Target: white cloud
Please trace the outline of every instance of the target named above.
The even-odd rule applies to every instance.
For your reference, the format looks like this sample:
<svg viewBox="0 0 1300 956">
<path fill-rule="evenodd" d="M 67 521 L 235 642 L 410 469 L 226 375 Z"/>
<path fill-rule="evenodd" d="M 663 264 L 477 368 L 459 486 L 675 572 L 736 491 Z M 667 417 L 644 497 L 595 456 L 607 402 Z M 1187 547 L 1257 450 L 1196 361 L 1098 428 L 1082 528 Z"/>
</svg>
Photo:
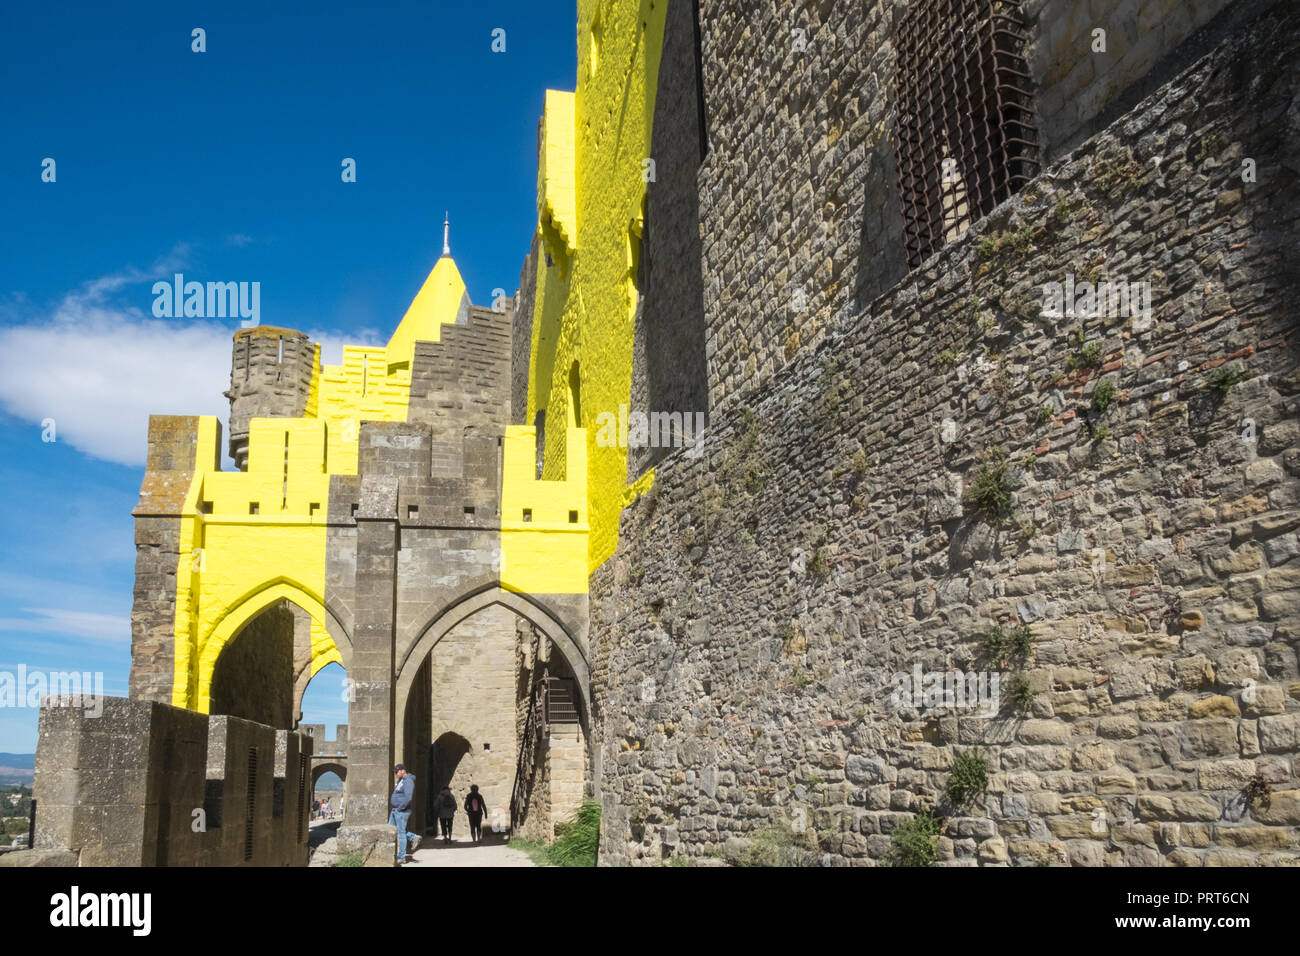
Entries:
<svg viewBox="0 0 1300 956">
<path fill-rule="evenodd" d="M 37 616 L 29 618 L 0 618 L 0 632 L 11 631 L 34 633 L 50 633 L 77 637 L 83 639 L 129 645 L 131 640 L 130 622 L 128 618 L 93 612 L 43 608 L 21 608 L 21 612 Z"/>
<path fill-rule="evenodd" d="M 228 388 L 234 323 L 217 321 L 157 319 L 137 308 L 120 308 L 107 302 L 110 295 L 128 284 L 145 282 L 182 266 L 183 248 L 147 272 L 132 270 L 95 280 L 67 295 L 46 317 L 0 328 L 0 408 L 38 428 L 45 418 L 55 419 L 56 438 L 93 457 L 128 466 L 143 466 L 146 457 L 149 414 L 215 415 L 223 422 L 223 443 L 230 404 L 221 394 Z M 337 335 L 308 333 L 322 345 L 322 362 L 340 361 L 342 342 Z"/>
</svg>

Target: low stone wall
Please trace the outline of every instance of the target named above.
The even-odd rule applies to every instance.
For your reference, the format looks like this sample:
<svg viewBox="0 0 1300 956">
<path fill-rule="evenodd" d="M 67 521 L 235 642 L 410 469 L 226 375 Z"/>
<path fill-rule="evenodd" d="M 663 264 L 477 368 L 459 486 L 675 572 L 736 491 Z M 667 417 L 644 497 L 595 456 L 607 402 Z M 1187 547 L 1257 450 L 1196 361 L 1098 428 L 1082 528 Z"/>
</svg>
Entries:
<svg viewBox="0 0 1300 956">
<path fill-rule="evenodd" d="M 213 717 L 155 702 L 117 698 L 101 698 L 102 711 L 48 697 L 41 709 L 34 789 L 37 811 L 34 853 L 84 866 L 299 866 L 307 864 L 307 801 L 310 795 L 311 738 L 232 717 Z M 30 865 L 21 852 L 5 855 L 0 866 Z"/>
<path fill-rule="evenodd" d="M 928 807 L 944 818 L 937 854 L 947 864 L 1278 864 L 1299 862 L 1300 642 L 1300 374 L 1297 370 L 1295 148 L 1300 135 L 1300 18 L 1292 9 L 1235 37 L 1082 146 L 860 313 L 814 316 L 826 334 L 766 380 L 715 409 L 702 458 L 676 454 L 657 468 L 655 490 L 622 515 L 619 553 L 592 577 L 593 680 L 604 809 L 602 863 L 656 862 L 667 856 L 786 859 L 855 866 L 889 861 L 892 832 Z M 1121 279 L 1150 283 L 1152 315 L 1044 316 L 1047 284 Z M 1000 677 L 1001 695 L 991 713 L 912 693 L 917 668 L 925 690 L 954 671 Z"/>
</svg>

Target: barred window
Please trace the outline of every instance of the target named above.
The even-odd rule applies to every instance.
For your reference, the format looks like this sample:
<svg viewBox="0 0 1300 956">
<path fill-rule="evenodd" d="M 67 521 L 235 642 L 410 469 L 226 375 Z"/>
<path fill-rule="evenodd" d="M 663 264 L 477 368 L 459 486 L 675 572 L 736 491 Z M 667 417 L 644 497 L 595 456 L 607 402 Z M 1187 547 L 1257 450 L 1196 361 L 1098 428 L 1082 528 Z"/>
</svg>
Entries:
<svg viewBox="0 0 1300 956">
<path fill-rule="evenodd" d="M 1000 0 L 915 0 L 897 24 L 895 77 L 898 99 L 895 137 L 908 266 L 914 269 L 943 244 L 961 235 L 971 224 L 1021 188 L 1038 172 L 1038 146 L 1031 83 L 1024 57 L 1027 38 L 1017 3 Z"/>
</svg>

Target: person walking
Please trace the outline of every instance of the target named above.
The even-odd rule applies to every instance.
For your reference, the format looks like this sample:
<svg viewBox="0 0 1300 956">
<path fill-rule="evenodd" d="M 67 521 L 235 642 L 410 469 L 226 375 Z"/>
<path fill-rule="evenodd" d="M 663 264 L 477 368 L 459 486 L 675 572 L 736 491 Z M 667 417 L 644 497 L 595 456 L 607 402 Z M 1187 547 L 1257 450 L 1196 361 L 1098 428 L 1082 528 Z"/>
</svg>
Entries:
<svg viewBox="0 0 1300 956">
<path fill-rule="evenodd" d="M 464 807 L 469 819 L 471 838 L 474 843 L 482 843 L 482 831 L 481 826 L 483 816 L 486 810 L 486 805 L 477 785 L 471 785 L 471 791 L 466 799 Z"/>
<path fill-rule="evenodd" d="M 414 795 L 414 778 L 409 776 L 404 765 L 399 764 L 394 767 L 395 783 L 390 799 L 390 815 L 389 824 L 397 828 L 397 865 L 404 865 L 407 861 L 407 825 L 410 815 L 410 808 Z"/>
<path fill-rule="evenodd" d="M 451 841 L 452 826 L 457 803 L 449 787 L 445 786 L 440 792 L 437 805 L 438 818 L 443 838 L 447 842 Z"/>
</svg>

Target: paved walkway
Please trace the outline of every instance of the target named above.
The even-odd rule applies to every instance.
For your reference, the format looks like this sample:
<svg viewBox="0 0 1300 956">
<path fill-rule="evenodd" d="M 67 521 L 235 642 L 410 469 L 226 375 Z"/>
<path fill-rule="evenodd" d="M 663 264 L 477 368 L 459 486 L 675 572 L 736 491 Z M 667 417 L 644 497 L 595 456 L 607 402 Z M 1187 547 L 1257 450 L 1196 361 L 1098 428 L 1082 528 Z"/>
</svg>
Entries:
<svg viewBox="0 0 1300 956">
<path fill-rule="evenodd" d="M 454 836 L 451 844 L 428 835 L 403 869 L 418 867 L 532 867 L 536 865 L 524 852 L 509 847 L 502 836 L 486 833 L 481 844 L 475 845 L 470 842 L 468 835 Z"/>
</svg>

